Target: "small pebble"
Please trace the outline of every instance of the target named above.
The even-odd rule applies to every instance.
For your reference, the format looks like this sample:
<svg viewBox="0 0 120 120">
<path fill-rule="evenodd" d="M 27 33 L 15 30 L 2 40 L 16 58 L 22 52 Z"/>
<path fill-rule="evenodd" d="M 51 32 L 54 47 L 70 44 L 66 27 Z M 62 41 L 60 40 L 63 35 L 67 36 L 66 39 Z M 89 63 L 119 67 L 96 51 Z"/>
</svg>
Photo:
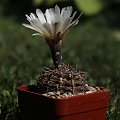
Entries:
<svg viewBox="0 0 120 120">
<path fill-rule="evenodd" d="M 47 95 L 55 95 L 54 92 L 48 92 Z"/>
<path fill-rule="evenodd" d="M 52 98 L 57 98 L 54 96 L 49 96 Z"/>
<path fill-rule="evenodd" d="M 62 96 L 57 96 L 58 99 L 62 98 L 60 97 Z"/>
<path fill-rule="evenodd" d="M 91 91 L 87 91 L 86 94 L 91 93 L 93 92 Z"/>
<path fill-rule="evenodd" d="M 52 95 L 47 94 L 47 97 L 50 97 Z"/>
<path fill-rule="evenodd" d="M 56 95 L 60 95 L 60 91 L 58 91 L 57 90 Z"/>
<path fill-rule="evenodd" d="M 93 87 L 91 86 L 90 86 L 88 86 L 88 89 L 93 92 L 97 90 Z"/>
<path fill-rule="evenodd" d="M 63 96 L 68 97 L 67 93 L 64 93 Z"/>
<path fill-rule="evenodd" d="M 69 91 L 68 96 L 72 96 L 74 95 L 70 92 Z"/>
<path fill-rule="evenodd" d="M 65 96 L 64 95 L 60 95 L 60 98 L 64 98 Z"/>
<path fill-rule="evenodd" d="M 41 95 L 45 96 L 49 96 L 45 93 Z"/>
<path fill-rule="evenodd" d="M 79 93 L 76 95 L 82 95 L 84 93 Z"/>
<path fill-rule="evenodd" d="M 98 87 L 94 87 L 97 89 L 95 90 L 100 90 L 100 88 Z"/>
</svg>

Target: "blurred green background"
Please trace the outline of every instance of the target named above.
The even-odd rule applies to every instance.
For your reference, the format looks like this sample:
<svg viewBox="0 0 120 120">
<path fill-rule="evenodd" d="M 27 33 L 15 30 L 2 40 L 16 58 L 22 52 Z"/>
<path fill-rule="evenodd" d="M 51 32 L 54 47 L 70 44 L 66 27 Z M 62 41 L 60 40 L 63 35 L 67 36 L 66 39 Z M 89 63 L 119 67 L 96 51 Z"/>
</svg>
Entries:
<svg viewBox="0 0 120 120">
<path fill-rule="evenodd" d="M 107 112 L 107 120 L 120 120 L 120 6 L 120 0 L 111 0 L 107 1 L 103 0 L 0 0 L 0 120 L 20 120 L 20 115 L 17 102 L 17 86 L 23 85 L 34 84 L 36 76 L 39 75 L 43 67 L 52 65 L 52 62 L 50 52 L 43 38 L 37 37 L 39 36 L 32 37 L 32 33 L 35 32 L 27 29 L 22 26 L 22 22 L 26 23 L 25 14 L 29 14 L 31 12 L 35 13 L 36 8 L 40 8 L 43 12 L 47 8 L 54 7 L 55 4 L 58 4 L 61 8 L 65 6 L 73 6 L 74 10 L 84 13 L 80 20 L 79 24 L 71 29 L 66 35 L 63 42 L 62 50 L 63 58 L 64 62 L 80 68 L 80 70 L 86 71 L 88 76 L 87 79 L 89 84 L 94 85 L 106 87 L 111 90 L 110 98 L 110 106 Z"/>
</svg>

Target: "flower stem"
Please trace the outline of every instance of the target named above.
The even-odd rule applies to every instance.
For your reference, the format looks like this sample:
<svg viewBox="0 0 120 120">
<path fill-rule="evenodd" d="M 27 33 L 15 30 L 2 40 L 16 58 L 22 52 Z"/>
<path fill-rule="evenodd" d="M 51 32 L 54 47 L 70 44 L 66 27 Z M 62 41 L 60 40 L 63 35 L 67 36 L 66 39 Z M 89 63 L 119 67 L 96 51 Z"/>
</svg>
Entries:
<svg viewBox="0 0 120 120">
<path fill-rule="evenodd" d="M 57 43 L 51 43 L 47 41 L 49 48 L 50 48 L 53 61 L 55 67 L 57 68 L 61 67 L 62 61 L 62 57 L 60 47 L 61 46 L 59 42 Z"/>
</svg>

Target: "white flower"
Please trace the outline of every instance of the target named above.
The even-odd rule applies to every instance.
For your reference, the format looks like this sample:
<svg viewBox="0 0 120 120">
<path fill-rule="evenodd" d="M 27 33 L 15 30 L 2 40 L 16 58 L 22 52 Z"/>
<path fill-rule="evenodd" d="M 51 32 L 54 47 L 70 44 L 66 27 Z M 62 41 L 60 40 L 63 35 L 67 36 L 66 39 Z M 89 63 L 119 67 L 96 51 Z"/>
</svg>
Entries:
<svg viewBox="0 0 120 120">
<path fill-rule="evenodd" d="M 26 15 L 27 19 L 28 20 L 30 24 L 22 24 L 26 27 L 34 30 L 38 32 L 32 35 L 38 35 L 43 36 L 47 39 L 50 39 L 54 41 L 54 40 L 57 41 L 63 40 L 62 39 L 64 35 L 69 29 L 72 26 L 76 25 L 79 21 L 78 19 L 79 19 L 81 15 L 81 13 L 77 19 L 73 20 L 77 12 L 75 11 L 72 15 L 73 9 L 70 5 L 70 7 L 66 7 L 62 8 L 61 12 L 60 9 L 56 4 L 55 8 L 51 8 L 46 10 L 45 14 L 43 14 L 43 13 L 40 9 L 36 9 L 36 15 L 32 13 L 31 12 L 30 16 Z"/>
</svg>

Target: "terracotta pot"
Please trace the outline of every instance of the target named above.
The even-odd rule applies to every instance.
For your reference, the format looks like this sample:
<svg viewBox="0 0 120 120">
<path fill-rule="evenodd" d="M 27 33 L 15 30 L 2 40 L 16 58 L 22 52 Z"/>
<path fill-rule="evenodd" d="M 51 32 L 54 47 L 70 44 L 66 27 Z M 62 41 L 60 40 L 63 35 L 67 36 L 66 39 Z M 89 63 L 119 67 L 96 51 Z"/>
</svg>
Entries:
<svg viewBox="0 0 120 120">
<path fill-rule="evenodd" d="M 28 86 L 21 86 L 19 87 L 18 88 L 18 100 L 19 106 L 23 120 L 105 120 L 106 118 L 106 112 L 107 108 L 109 105 L 109 89 L 103 88 L 102 90 L 86 94 L 79 95 L 60 99 L 56 99 L 48 97 L 42 95 L 28 90 Z"/>
</svg>

